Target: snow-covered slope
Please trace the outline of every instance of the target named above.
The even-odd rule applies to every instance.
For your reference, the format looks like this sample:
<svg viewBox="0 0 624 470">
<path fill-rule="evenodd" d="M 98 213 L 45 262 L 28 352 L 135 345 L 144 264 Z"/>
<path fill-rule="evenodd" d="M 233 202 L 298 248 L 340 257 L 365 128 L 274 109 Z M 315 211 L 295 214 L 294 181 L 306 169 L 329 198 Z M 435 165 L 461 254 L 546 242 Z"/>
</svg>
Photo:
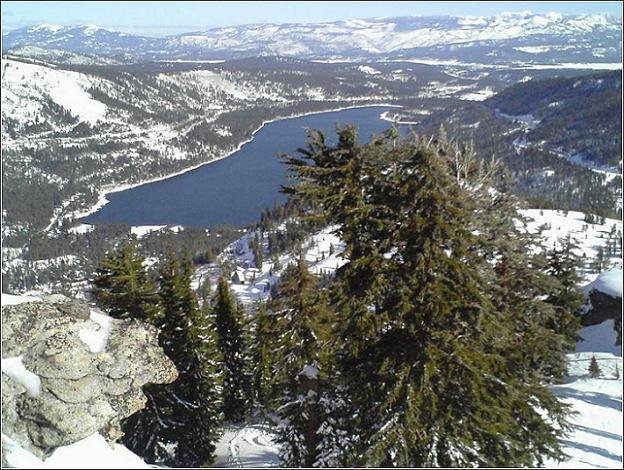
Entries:
<svg viewBox="0 0 624 470">
<path fill-rule="evenodd" d="M 606 247 L 609 241 L 615 241 L 618 233 L 622 235 L 622 220 L 605 218 L 604 224 L 585 222 L 585 213 L 574 211 L 563 211 L 531 209 L 521 211 L 522 215 L 528 219 L 527 229 L 533 233 L 541 231 L 545 249 L 551 249 L 560 241 L 569 235 L 578 246 L 577 255 L 583 257 L 588 265 L 597 258 L 601 248 L 610 266 L 621 268 L 622 264 L 621 257 L 614 255 L 610 258 L 607 254 Z M 593 281 L 597 274 L 588 272 L 585 278 L 587 282 Z"/>
<path fill-rule="evenodd" d="M 546 462 L 548 468 L 621 468 L 622 458 L 622 363 L 621 351 L 616 355 L 610 353 L 578 352 L 568 355 L 568 378 L 565 383 L 553 387 L 555 393 L 571 405 L 573 410 L 578 414 L 572 417 L 573 430 L 563 439 L 564 451 L 570 457 L 563 462 Z M 599 378 L 590 378 L 587 371 L 592 355 L 596 358 L 602 373 Z M 616 365 L 619 371 L 620 379 L 615 378 Z"/>
<path fill-rule="evenodd" d="M 437 47 L 469 47 L 486 43 L 497 44 L 491 59 L 498 55 L 503 45 L 514 57 L 532 60 L 557 55 L 561 57 L 590 57 L 596 62 L 619 62 L 621 33 L 618 19 L 600 15 L 562 15 L 557 13 L 537 14 L 525 12 L 503 14 L 492 17 L 451 17 L 447 16 L 379 18 L 303 24 L 256 24 L 223 27 L 161 38 L 150 38 L 115 32 L 93 26 L 77 26 L 43 25 L 11 31 L 3 35 L 4 51 L 27 45 L 66 50 L 81 53 L 114 56 L 128 54 L 147 59 L 200 58 L 214 57 L 219 58 L 261 55 L 280 55 L 302 57 L 348 57 L 397 53 L 431 47 L 430 54 L 440 53 Z M 455 49 L 443 49 L 448 52 Z"/>
<path fill-rule="evenodd" d="M 73 116 L 92 125 L 105 118 L 107 109 L 105 104 L 93 99 L 87 91 L 95 82 L 93 78 L 84 74 L 22 62 L 2 60 L 2 108 L 3 120 L 7 118 L 23 123 L 31 123 L 40 122 L 47 117 L 46 105 L 49 100 L 68 111 Z"/>
</svg>

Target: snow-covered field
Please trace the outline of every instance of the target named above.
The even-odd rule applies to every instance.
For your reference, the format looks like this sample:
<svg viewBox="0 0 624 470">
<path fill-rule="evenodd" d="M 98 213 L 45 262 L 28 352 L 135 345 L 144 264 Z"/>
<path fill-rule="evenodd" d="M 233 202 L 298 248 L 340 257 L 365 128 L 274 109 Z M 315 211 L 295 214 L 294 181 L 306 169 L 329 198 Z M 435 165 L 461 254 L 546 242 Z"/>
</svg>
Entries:
<svg viewBox="0 0 624 470">
<path fill-rule="evenodd" d="M 546 466 L 556 468 L 622 468 L 622 358 L 620 349 L 617 355 L 607 353 L 581 352 L 569 355 L 569 377 L 566 383 L 553 387 L 554 392 L 572 406 L 577 415 L 572 418 L 573 429 L 563 440 L 564 449 L 569 459 L 563 462 L 548 462 Z M 595 379 L 589 378 L 587 370 L 592 356 L 595 356 L 601 370 L 601 377 Z M 615 378 L 616 365 L 619 370 L 620 378 Z"/>
</svg>

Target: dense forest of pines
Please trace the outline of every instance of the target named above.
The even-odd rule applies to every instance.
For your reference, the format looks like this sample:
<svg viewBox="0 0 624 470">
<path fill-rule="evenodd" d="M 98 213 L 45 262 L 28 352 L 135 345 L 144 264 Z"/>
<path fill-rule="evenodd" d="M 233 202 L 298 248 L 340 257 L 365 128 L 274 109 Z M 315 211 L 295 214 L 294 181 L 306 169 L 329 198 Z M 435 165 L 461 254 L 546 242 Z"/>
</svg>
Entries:
<svg viewBox="0 0 624 470">
<path fill-rule="evenodd" d="M 179 370 L 175 383 L 147 388 L 148 407 L 124 421 L 124 443 L 148 462 L 176 466 L 208 465 L 214 458 L 215 442 L 223 423 L 239 422 L 260 415 L 275 423 L 282 466 L 375 466 L 536 466 L 548 458 L 562 458 L 559 438 L 568 428 L 568 408 L 547 386 L 565 376 L 565 353 L 573 346 L 578 330 L 577 312 L 581 301 L 575 278 L 578 265 L 570 241 L 563 241 L 545 257 L 533 249 L 539 241 L 515 227 L 518 202 L 509 192 L 499 162 L 478 159 L 470 148 L 449 142 L 443 132 L 437 139 L 402 138 L 393 130 L 360 146 L 353 127 L 340 128 L 336 146 L 328 146 L 324 135 L 311 130 L 309 144 L 296 156 L 284 157 L 297 182 L 285 190 L 302 220 L 311 227 L 333 225 L 345 246 L 345 263 L 329 281 L 310 274 L 302 254 L 286 268 L 268 301 L 247 312 L 235 298 L 223 274 L 216 286 L 200 285 L 199 296 L 190 288 L 191 263 L 188 257 L 171 252 L 161 259 L 157 273 L 148 273 L 135 245 L 127 244 L 104 258 L 93 280 L 93 295 L 98 304 L 113 316 L 127 316 L 158 326 L 160 343 Z M 260 224 L 269 225 L 280 211 L 266 211 Z M 284 243 L 297 245 L 297 234 Z M 253 250 L 258 251 L 258 240 L 252 240 Z"/>
<path fill-rule="evenodd" d="M 587 164 L 604 165 L 621 168 L 622 152 L 621 130 L 622 126 L 621 87 L 621 72 L 604 72 L 592 75 L 532 80 L 509 87 L 481 103 L 469 103 L 447 108 L 423 119 L 416 129 L 423 135 L 432 135 L 443 124 L 456 139 L 466 142 L 473 141 L 476 152 L 483 157 L 495 156 L 505 163 L 513 180 L 512 188 L 515 194 L 530 202 L 531 207 L 538 208 L 580 211 L 615 218 L 621 218 L 620 202 L 622 182 L 619 174 L 609 181 L 604 175 L 566 159 L 561 155 L 580 156 Z M 533 122 L 523 126 L 513 119 L 515 115 Z"/>
</svg>

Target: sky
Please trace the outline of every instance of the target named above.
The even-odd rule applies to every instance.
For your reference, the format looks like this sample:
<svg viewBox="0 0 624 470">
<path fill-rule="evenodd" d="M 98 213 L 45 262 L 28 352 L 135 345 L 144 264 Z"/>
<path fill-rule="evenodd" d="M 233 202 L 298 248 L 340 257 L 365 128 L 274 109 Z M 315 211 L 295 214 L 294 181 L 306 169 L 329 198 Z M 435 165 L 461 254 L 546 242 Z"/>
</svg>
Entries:
<svg viewBox="0 0 624 470">
<path fill-rule="evenodd" d="M 344 19 L 420 15 L 443 15 L 460 16 L 464 15 L 491 16 L 504 12 L 521 11 L 531 11 L 535 13 L 554 11 L 566 14 L 591 14 L 604 13 L 621 17 L 622 2 L 510 2 L 500 1 L 478 2 L 317 2 L 292 1 L 266 2 L 251 2 L 125 1 L 121 2 L 91 1 L 51 2 L 2 1 L 2 31 L 44 23 L 67 25 L 92 24 L 124 32 L 156 36 L 201 30 L 213 27 L 253 23 L 293 23 L 335 21 Z"/>
</svg>

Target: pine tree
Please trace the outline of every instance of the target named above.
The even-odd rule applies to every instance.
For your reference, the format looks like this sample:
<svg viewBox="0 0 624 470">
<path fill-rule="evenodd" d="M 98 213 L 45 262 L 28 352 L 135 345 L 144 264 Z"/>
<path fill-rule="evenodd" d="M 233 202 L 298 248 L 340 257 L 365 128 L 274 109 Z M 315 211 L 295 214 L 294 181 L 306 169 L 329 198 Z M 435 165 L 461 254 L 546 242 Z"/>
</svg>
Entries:
<svg viewBox="0 0 624 470">
<path fill-rule="evenodd" d="M 599 378 L 601 374 L 601 371 L 597 361 L 594 355 L 592 355 L 588 369 L 589 376 L 592 378 Z"/>
<path fill-rule="evenodd" d="M 219 280 L 213 300 L 213 313 L 215 328 L 218 335 L 218 344 L 223 360 L 222 366 L 223 370 L 223 411 L 225 420 L 233 422 L 240 422 L 249 410 L 251 405 L 251 380 L 248 361 L 248 352 L 243 330 L 243 322 L 244 312 L 241 305 L 236 302 L 226 279 L 222 276 Z"/>
<path fill-rule="evenodd" d="M 147 407 L 128 418 L 124 423 L 124 443 L 148 462 L 182 467 L 203 466 L 211 463 L 214 458 L 215 442 L 218 436 L 221 419 L 221 379 L 218 365 L 220 358 L 217 347 L 216 337 L 211 320 L 206 313 L 200 311 L 190 284 L 192 269 L 190 261 L 186 258 L 180 264 L 174 254 L 170 253 L 160 272 L 160 295 L 164 313 L 159 342 L 167 356 L 171 358 L 180 374 L 175 382 L 165 385 L 149 385 L 143 388 L 148 399 Z"/>
<path fill-rule="evenodd" d="M 550 326 L 552 330 L 562 334 L 567 340 L 568 350 L 573 350 L 576 342 L 579 338 L 580 320 L 578 313 L 584 302 L 583 294 L 578 287 L 581 281 L 578 271 L 580 267 L 580 259 L 575 253 L 577 246 L 569 236 L 559 242 L 547 255 L 546 273 L 555 278 L 556 284 L 552 286 L 550 294 L 546 301 L 555 306 L 561 314 Z"/>
<path fill-rule="evenodd" d="M 126 242 L 119 251 L 108 254 L 100 263 L 92 282 L 93 286 L 92 293 L 98 305 L 104 309 L 111 316 L 115 318 L 134 318 L 152 323 L 157 324 L 159 315 L 157 289 L 144 268 L 144 259 L 139 253 L 135 245 Z"/>
<path fill-rule="evenodd" d="M 546 276 L 533 269 L 540 264 L 528 258 L 520 236 L 492 237 L 509 226 L 516 212 L 501 213 L 502 202 L 487 189 L 493 167 L 472 159 L 470 149 L 462 149 L 446 140 L 432 142 L 416 138 L 398 145 L 396 134 L 389 133 L 359 147 L 354 129 L 348 127 L 339 131 L 338 145 L 328 148 L 321 133 L 311 132 L 311 141 L 301 158 L 288 157 L 287 162 L 301 183 L 284 190 L 298 200 L 309 201 L 319 212 L 313 217 L 338 226 L 336 232 L 344 242 L 347 263 L 337 271 L 333 302 L 343 322 L 340 370 L 355 411 L 350 430 L 355 440 L 350 463 L 360 466 L 499 466 L 536 465 L 545 457 L 560 458 L 559 436 L 567 427 L 566 408 L 544 384 L 545 371 L 540 355 L 531 351 L 533 344 L 541 351 L 551 346 L 553 351 L 546 362 L 557 365 L 563 362 L 563 336 L 548 329 L 548 320 L 556 313 L 553 306 L 540 299 L 546 288 L 538 284 Z M 529 289 L 516 292 L 514 283 Z M 510 301 L 502 293 L 517 293 Z M 548 420 L 535 410 L 545 410 Z"/>
<path fill-rule="evenodd" d="M 277 441 L 280 445 L 280 460 L 283 466 L 298 467 L 310 467 L 317 461 L 320 438 L 318 431 L 324 420 L 321 411 L 320 399 L 324 393 L 326 379 L 321 375 L 325 372 L 327 331 L 330 315 L 322 293 L 317 292 L 317 280 L 307 269 L 303 256 L 300 256 L 296 265 L 289 266 L 280 283 L 279 309 L 275 314 L 281 321 L 276 341 L 279 347 L 275 366 L 281 373 L 276 379 L 281 404 L 277 411 L 280 419 Z"/>
<path fill-rule="evenodd" d="M 252 252 L 254 256 L 254 263 L 256 267 L 260 270 L 262 270 L 264 260 L 263 251 L 264 253 L 261 237 L 260 238 L 257 233 L 252 240 Z"/>
<path fill-rule="evenodd" d="M 257 312 L 252 322 L 252 328 L 250 345 L 253 368 L 252 386 L 254 393 L 254 401 L 260 406 L 266 409 L 269 405 L 270 400 L 273 398 L 272 387 L 274 380 L 273 372 L 274 360 L 273 348 L 274 338 L 274 327 L 271 315 L 267 311 L 265 303 L 260 303 L 257 308 Z"/>
</svg>

